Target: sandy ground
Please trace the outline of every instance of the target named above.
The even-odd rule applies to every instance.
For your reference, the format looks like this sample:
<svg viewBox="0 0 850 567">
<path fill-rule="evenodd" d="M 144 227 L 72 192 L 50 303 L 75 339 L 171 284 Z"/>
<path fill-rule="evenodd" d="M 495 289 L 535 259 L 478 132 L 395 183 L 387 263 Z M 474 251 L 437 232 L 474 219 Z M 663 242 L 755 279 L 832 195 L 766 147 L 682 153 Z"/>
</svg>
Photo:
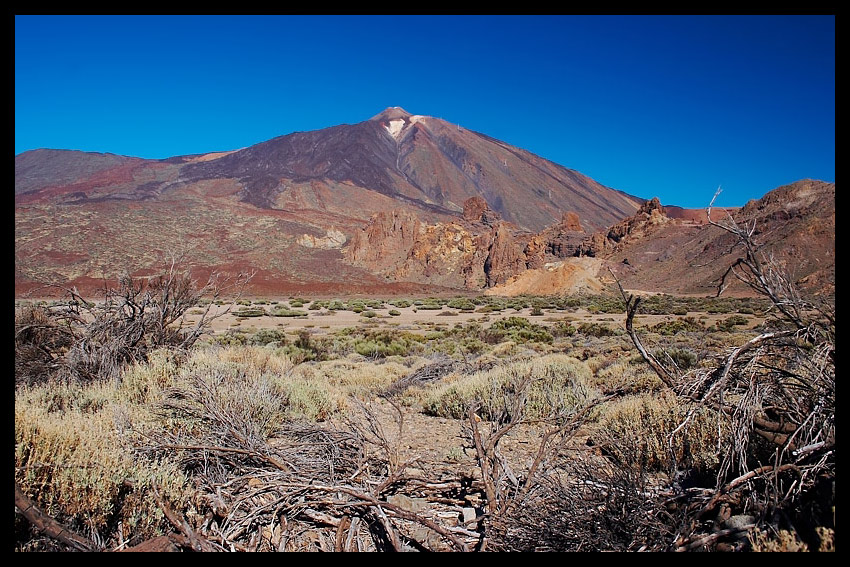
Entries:
<svg viewBox="0 0 850 567">
<path fill-rule="evenodd" d="M 575 311 L 544 310 L 544 315 L 532 316 L 530 307 L 522 310 L 506 309 L 500 312 L 482 313 L 468 313 L 446 308 L 439 310 L 422 310 L 415 307 L 399 308 L 387 304 L 385 309 L 372 309 L 377 315 L 371 319 L 350 311 L 307 310 L 306 306 L 295 310 L 306 312 L 306 316 L 294 317 L 280 317 L 269 315 L 257 317 L 238 317 L 233 313 L 245 306 L 233 305 L 212 306 L 210 314 L 216 316 L 211 325 L 212 332 L 218 334 L 231 330 L 285 329 L 294 333 L 302 329 L 307 329 L 316 334 L 331 333 L 343 328 L 365 326 L 380 329 L 394 329 L 425 333 L 438 325 L 453 326 L 458 323 L 477 322 L 485 326 L 504 318 L 515 316 L 524 317 L 535 324 L 549 325 L 559 321 L 572 321 L 578 324 L 585 322 L 598 322 L 625 329 L 625 314 L 592 314 L 582 308 Z M 680 318 L 675 315 L 639 315 L 636 319 L 636 325 L 643 326 Z M 731 314 L 710 314 L 704 322 L 709 326 L 718 320 L 727 318 Z M 193 324 L 198 321 L 200 309 L 196 308 L 189 311 L 187 322 Z M 748 316 L 751 321 L 750 327 L 760 323 L 760 318 Z M 254 305 L 272 312 L 273 305 Z M 389 315 L 389 310 L 396 310 L 401 314 L 397 316 Z M 707 314 L 692 312 L 688 316 L 697 317 Z"/>
</svg>

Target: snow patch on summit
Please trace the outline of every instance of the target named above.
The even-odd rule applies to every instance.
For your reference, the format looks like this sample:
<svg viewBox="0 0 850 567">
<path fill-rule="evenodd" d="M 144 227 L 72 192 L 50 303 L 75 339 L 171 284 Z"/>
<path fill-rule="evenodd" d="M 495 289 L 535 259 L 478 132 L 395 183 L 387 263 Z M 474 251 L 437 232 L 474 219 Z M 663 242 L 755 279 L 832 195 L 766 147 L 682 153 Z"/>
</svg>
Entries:
<svg viewBox="0 0 850 567">
<path fill-rule="evenodd" d="M 390 120 L 388 124 L 385 128 L 394 139 L 398 139 L 399 135 L 404 128 L 405 122 L 403 119 L 393 119 L 395 120 Z"/>
</svg>

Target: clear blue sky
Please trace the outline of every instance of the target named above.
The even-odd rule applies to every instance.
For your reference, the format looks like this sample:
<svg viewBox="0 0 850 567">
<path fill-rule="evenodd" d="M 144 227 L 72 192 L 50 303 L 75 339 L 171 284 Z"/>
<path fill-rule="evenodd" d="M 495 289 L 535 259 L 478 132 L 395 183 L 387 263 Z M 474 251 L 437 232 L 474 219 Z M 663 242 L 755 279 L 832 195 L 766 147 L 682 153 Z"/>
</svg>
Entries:
<svg viewBox="0 0 850 567">
<path fill-rule="evenodd" d="M 739 206 L 778 186 L 804 178 L 835 181 L 835 16 L 235 16 L 17 16 L 15 22 L 15 154 L 35 148 L 73 149 L 154 158 L 242 148 L 280 135 L 366 120 L 389 106 L 401 106 L 411 113 L 436 116 L 525 149 L 628 193 L 686 207 L 705 207 L 719 184 L 724 190 L 716 205 Z"/>
</svg>

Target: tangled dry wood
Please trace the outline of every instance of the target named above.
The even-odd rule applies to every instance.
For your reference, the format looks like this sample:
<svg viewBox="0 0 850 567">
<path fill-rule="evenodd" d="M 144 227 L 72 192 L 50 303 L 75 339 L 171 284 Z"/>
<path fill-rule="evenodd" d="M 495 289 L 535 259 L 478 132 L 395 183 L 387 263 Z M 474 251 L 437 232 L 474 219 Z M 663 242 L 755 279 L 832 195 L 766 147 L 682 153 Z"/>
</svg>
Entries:
<svg viewBox="0 0 850 567">
<path fill-rule="evenodd" d="M 619 288 L 627 307 L 626 329 L 636 348 L 664 384 L 691 407 L 682 422 L 670 435 L 671 439 L 682 431 L 700 408 L 709 408 L 727 418 L 730 432 L 719 448 L 721 458 L 713 486 L 679 492 L 673 500 L 687 510 L 673 546 L 678 550 L 709 548 L 720 536 L 704 533 L 701 527 L 707 518 L 714 518 L 714 525 L 721 525 L 732 516 L 745 513 L 754 520 L 746 529 L 758 526 L 796 530 L 817 549 L 816 528 L 834 523 L 835 439 L 835 326 L 834 303 L 805 301 L 777 261 L 763 255 L 759 244 L 755 242 L 756 221 L 741 225 L 730 216 L 725 221 L 708 221 L 732 235 L 741 254 L 724 273 L 718 285 L 718 296 L 728 286 L 727 278 L 735 277 L 755 292 L 769 298 L 775 310 L 770 329 L 733 349 L 714 366 L 683 374 L 665 367 L 645 348 L 632 323 L 642 299 Z M 710 205 L 707 218 L 712 219 Z"/>
</svg>

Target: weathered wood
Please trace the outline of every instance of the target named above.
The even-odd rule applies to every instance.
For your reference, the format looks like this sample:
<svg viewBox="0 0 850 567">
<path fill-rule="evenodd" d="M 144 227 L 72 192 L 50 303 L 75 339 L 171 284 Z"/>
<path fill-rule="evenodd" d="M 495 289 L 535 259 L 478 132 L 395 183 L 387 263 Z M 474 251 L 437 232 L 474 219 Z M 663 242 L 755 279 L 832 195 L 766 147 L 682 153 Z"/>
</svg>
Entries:
<svg viewBox="0 0 850 567">
<path fill-rule="evenodd" d="M 16 482 L 15 487 L 15 505 L 18 510 L 30 523 L 34 527 L 46 535 L 74 548 L 75 550 L 89 552 L 98 550 L 98 546 L 93 542 L 69 529 L 39 509 L 31 499 L 25 495 Z"/>
</svg>

